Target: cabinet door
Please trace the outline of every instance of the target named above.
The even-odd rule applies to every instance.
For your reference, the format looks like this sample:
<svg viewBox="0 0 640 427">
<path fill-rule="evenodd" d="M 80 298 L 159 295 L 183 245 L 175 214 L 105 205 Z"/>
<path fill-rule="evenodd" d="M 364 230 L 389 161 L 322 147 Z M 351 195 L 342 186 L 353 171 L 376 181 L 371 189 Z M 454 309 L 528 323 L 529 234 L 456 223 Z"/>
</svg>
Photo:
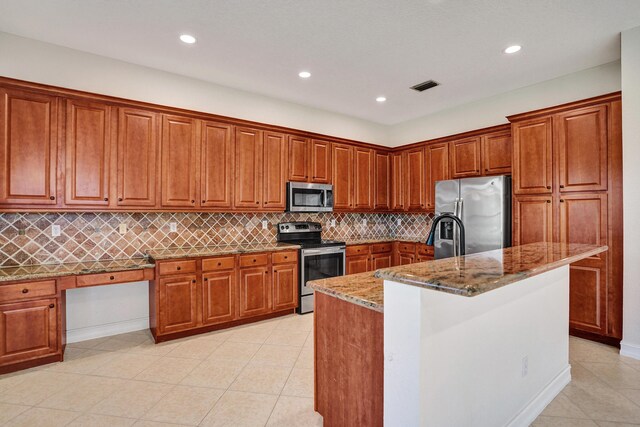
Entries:
<svg viewBox="0 0 640 427">
<path fill-rule="evenodd" d="M 415 256 L 414 254 L 400 253 L 398 255 L 398 260 L 399 260 L 398 264 L 401 265 L 413 264 L 415 261 Z"/>
<path fill-rule="evenodd" d="M 519 196 L 514 198 L 513 225 L 513 246 L 539 242 L 553 242 L 553 205 L 551 196 Z"/>
<path fill-rule="evenodd" d="M 606 303 L 607 299 L 606 290 L 606 266 L 597 266 L 581 265 L 579 263 L 570 265 L 570 313 L 569 322 L 570 328 L 605 335 L 607 330 L 606 325 Z"/>
<path fill-rule="evenodd" d="M 552 142 L 552 127 L 550 117 L 513 123 L 512 126 L 513 148 L 513 194 L 550 194 L 552 190 L 552 167 L 553 163 Z"/>
<path fill-rule="evenodd" d="M 301 137 L 289 136 L 288 141 L 289 172 L 288 177 L 289 181 L 299 181 L 304 182 L 309 181 L 310 163 L 310 151 L 309 140 Z"/>
<path fill-rule="evenodd" d="M 480 176 L 481 158 L 481 150 L 480 137 L 474 137 L 456 141 L 450 142 L 451 150 L 451 160 L 450 164 L 451 168 L 451 176 L 453 179 L 467 177 Z"/>
<path fill-rule="evenodd" d="M 159 333 L 163 334 L 177 332 L 191 329 L 198 326 L 197 293 L 198 288 L 196 274 L 167 277 L 161 277 L 159 280 L 159 306 L 158 321 Z"/>
<path fill-rule="evenodd" d="M 394 210 L 405 210 L 405 195 L 407 182 L 406 169 L 406 155 L 403 153 L 396 153 L 392 155 L 392 177 L 391 181 L 392 187 L 392 193 L 391 208 Z"/>
<path fill-rule="evenodd" d="M 607 151 L 607 119 L 608 109 L 605 105 L 575 110 L 555 116 L 554 122 L 558 147 L 558 161 L 559 183 L 560 192 L 573 191 L 594 191 L 607 189 L 607 164 L 608 160 Z"/>
<path fill-rule="evenodd" d="M 420 149 L 409 151 L 407 154 L 407 169 L 406 174 L 408 182 L 407 189 L 407 208 L 410 210 L 420 210 L 425 208 L 425 172 L 424 149 Z"/>
<path fill-rule="evenodd" d="M 56 183 L 58 144 L 57 138 L 58 124 L 58 98 L 32 93 L 4 89 L 0 89 L 1 100 L 0 105 L 0 204 L 20 204 L 53 205 L 57 204 L 57 187 Z"/>
<path fill-rule="evenodd" d="M 391 196 L 390 192 L 391 186 L 391 162 L 389 153 L 375 152 L 375 187 L 374 208 L 381 210 L 390 210 Z"/>
<path fill-rule="evenodd" d="M 156 169 L 159 162 L 158 155 L 158 115 L 149 111 L 121 108 L 119 112 L 118 129 L 118 169 L 117 176 L 118 198 L 118 206 L 133 206 L 156 207 L 158 180 Z"/>
<path fill-rule="evenodd" d="M 490 134 L 483 136 L 481 141 L 482 153 L 482 167 L 484 175 L 499 175 L 511 173 L 512 153 L 512 146 L 511 131 Z"/>
<path fill-rule="evenodd" d="M 65 151 L 65 205 L 109 206 L 110 163 L 111 145 L 111 107 L 101 104 L 69 99 L 66 104 Z"/>
<path fill-rule="evenodd" d="M 320 183 L 331 183 L 332 175 L 331 148 L 331 144 L 328 142 L 315 139 L 311 141 L 311 182 Z"/>
<path fill-rule="evenodd" d="M 236 270 L 225 270 L 227 271 L 212 272 L 203 274 L 203 293 L 202 300 L 203 324 L 208 325 L 228 322 L 236 319 L 236 298 L 235 294 L 236 286 Z"/>
<path fill-rule="evenodd" d="M 235 179 L 234 203 L 235 207 L 242 208 L 257 208 L 261 207 L 262 197 L 262 171 L 263 167 L 262 156 L 262 135 L 261 131 L 247 128 L 236 128 L 235 137 Z"/>
<path fill-rule="evenodd" d="M 384 268 L 388 268 L 392 266 L 392 253 L 381 253 L 379 254 L 373 254 L 371 257 L 371 270 L 376 270 Z"/>
<path fill-rule="evenodd" d="M 560 202 L 560 242 L 565 243 L 583 243 L 595 245 L 607 245 L 607 195 L 600 193 L 583 193 L 581 194 L 561 195 Z M 599 260 L 604 260 L 606 256 L 606 252 L 589 257 L 588 259 Z"/>
<path fill-rule="evenodd" d="M 361 255 L 357 256 L 352 256 L 346 257 L 346 274 L 353 274 L 362 273 L 370 271 L 369 255 Z"/>
<path fill-rule="evenodd" d="M 233 148 L 232 144 L 233 130 L 232 126 L 213 122 L 203 122 L 201 134 L 201 153 L 200 198 L 201 206 L 211 208 L 231 208 L 232 200 L 234 176 L 233 159 Z"/>
<path fill-rule="evenodd" d="M 426 159 L 427 178 L 426 182 L 427 206 L 431 210 L 435 209 L 435 185 L 436 181 L 445 180 L 449 179 L 449 144 L 445 143 L 440 144 L 435 144 L 427 146 L 425 151 Z"/>
<path fill-rule="evenodd" d="M 58 326 L 57 300 L 54 298 L 0 305 L 0 356 L 0 365 L 13 362 L 21 361 L 58 352 L 57 330 Z"/>
<path fill-rule="evenodd" d="M 288 309 L 295 309 L 298 305 L 298 268 L 297 264 L 283 264 L 274 266 L 272 270 L 273 289 L 273 293 L 272 297 L 273 301 L 273 311 L 278 311 Z"/>
<path fill-rule="evenodd" d="M 370 149 L 364 149 L 359 147 L 355 149 L 354 193 L 354 200 L 355 208 L 361 210 L 368 210 L 373 208 L 374 190 L 375 184 L 374 167 L 374 151 Z"/>
<path fill-rule="evenodd" d="M 332 144 L 332 156 L 334 199 L 334 209 L 353 209 L 353 185 L 354 163 L 354 150 L 352 146 L 337 144 Z"/>
<path fill-rule="evenodd" d="M 279 133 L 265 132 L 263 146 L 264 146 L 263 163 L 263 190 L 262 205 L 264 208 L 285 210 L 286 205 L 286 187 L 288 163 L 287 148 L 287 143 L 285 135 Z"/>
<path fill-rule="evenodd" d="M 161 183 L 162 201 L 162 206 L 169 207 L 196 207 L 196 202 L 197 150 L 196 122 L 192 119 L 176 116 L 162 115 L 162 179 Z"/>
<path fill-rule="evenodd" d="M 244 318 L 266 314 L 271 311 L 270 294 L 270 280 L 267 267 L 255 267 L 251 268 L 241 268 L 239 274 L 239 317 Z"/>
</svg>

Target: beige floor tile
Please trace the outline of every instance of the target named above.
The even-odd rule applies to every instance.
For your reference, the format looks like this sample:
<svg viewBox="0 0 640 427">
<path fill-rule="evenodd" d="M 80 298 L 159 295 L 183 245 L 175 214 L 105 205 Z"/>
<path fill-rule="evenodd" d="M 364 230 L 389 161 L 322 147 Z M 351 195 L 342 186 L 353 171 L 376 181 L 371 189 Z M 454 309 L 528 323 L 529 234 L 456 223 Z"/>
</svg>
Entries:
<svg viewBox="0 0 640 427">
<path fill-rule="evenodd" d="M 640 390 L 636 389 L 619 389 L 617 391 L 633 402 L 637 405 L 640 406 Z M 638 424 L 640 424 L 640 421 L 638 421 Z"/>
<path fill-rule="evenodd" d="M 574 337 L 571 337 L 569 341 L 569 350 L 570 360 L 574 361 L 585 362 L 612 363 L 618 362 L 620 358 L 618 349 L 614 347 Z"/>
<path fill-rule="evenodd" d="M 533 422 L 532 427 L 599 427 L 594 421 L 587 419 L 577 419 L 558 417 L 540 416 Z"/>
<path fill-rule="evenodd" d="M 146 342 L 133 347 L 126 351 L 129 353 L 141 354 L 155 356 L 162 356 L 166 355 L 178 346 L 181 342 L 173 341 L 165 342 L 156 344 L 152 341 L 150 342 Z"/>
<path fill-rule="evenodd" d="M 65 359 L 63 362 L 54 364 L 47 368 L 49 371 L 83 374 L 90 374 L 106 364 L 112 361 L 119 356 L 113 352 L 89 349 L 70 360 Z"/>
<path fill-rule="evenodd" d="M 231 390 L 278 395 L 282 391 L 292 368 L 258 364 L 250 362 L 231 385 L 229 388 Z"/>
<path fill-rule="evenodd" d="M 0 403 L 0 425 L 2 425 L 18 415 L 31 408 L 29 406 Z"/>
<path fill-rule="evenodd" d="M 65 348 L 76 348 L 89 349 L 93 349 L 97 346 L 107 341 L 113 337 L 110 336 L 108 337 L 104 337 L 72 343 L 68 343 Z"/>
<path fill-rule="evenodd" d="M 127 351 L 139 345 L 152 342 L 151 338 L 148 336 L 134 333 L 132 334 L 128 334 L 116 335 L 105 341 L 100 343 L 92 349 L 111 351 Z"/>
<path fill-rule="evenodd" d="M 79 375 L 46 371 L 36 371 L 29 375 L 27 380 L 5 390 L 0 395 L 0 402 L 32 406 L 40 403 L 54 394 L 76 382 L 80 377 Z"/>
<path fill-rule="evenodd" d="M 561 393 L 547 406 L 541 415 L 543 416 L 562 417 L 568 418 L 587 419 L 589 418 L 582 410 L 570 401 L 568 397 Z"/>
<path fill-rule="evenodd" d="M 186 385 L 226 389 L 230 386 L 244 368 L 247 362 L 240 360 L 207 360 L 202 362 L 187 375 L 181 382 L 182 385 Z"/>
<path fill-rule="evenodd" d="M 175 357 L 190 358 L 204 360 L 217 348 L 222 344 L 222 341 L 192 339 L 181 343 L 168 353 L 167 356 Z"/>
<path fill-rule="evenodd" d="M 83 412 L 88 410 L 107 397 L 112 393 L 116 392 L 126 384 L 126 381 L 121 379 L 93 376 L 83 376 L 70 387 L 63 388 L 39 404 L 38 406 L 48 408 Z"/>
<path fill-rule="evenodd" d="M 295 364 L 295 368 L 314 368 L 314 352 L 313 348 L 307 347 L 303 347 L 297 360 Z"/>
<path fill-rule="evenodd" d="M 640 372 L 623 363 L 607 363 L 585 362 L 580 362 L 583 366 L 594 374 L 598 378 L 613 388 L 625 388 L 640 389 Z"/>
<path fill-rule="evenodd" d="M 158 356 L 153 356 L 129 353 L 116 353 L 114 352 L 111 359 L 91 373 L 95 375 L 117 378 L 124 378 L 129 379 L 134 377 L 158 361 L 160 357 Z"/>
<path fill-rule="evenodd" d="M 66 411 L 44 408 L 31 408 L 9 421 L 6 425 L 14 427 L 24 427 L 45 426 L 49 427 L 64 426 L 68 424 L 81 414 L 78 412 Z"/>
<path fill-rule="evenodd" d="M 265 342 L 265 344 L 278 345 L 285 345 L 302 347 L 304 345 L 309 333 L 304 331 L 295 331 L 281 330 L 277 329 L 271 332 L 271 333 Z"/>
<path fill-rule="evenodd" d="M 124 386 L 90 409 L 91 413 L 124 417 L 129 418 L 139 418 L 143 415 L 170 391 L 174 386 L 166 384 L 137 381 L 128 380 Z"/>
<path fill-rule="evenodd" d="M 636 427 L 640 424 L 617 423 L 612 422 L 600 421 L 596 422 L 599 427 Z"/>
<path fill-rule="evenodd" d="M 12 388 L 25 381 L 29 379 L 30 376 L 33 375 L 34 371 L 20 371 L 15 373 L 0 375 L 0 395 L 4 391 L 8 389 Z"/>
<path fill-rule="evenodd" d="M 247 427 L 264 426 L 269 418 L 278 396 L 234 391 L 227 391 L 216 404 L 212 410 L 205 418 L 200 426 L 215 427 L 223 426 L 228 427 Z"/>
<path fill-rule="evenodd" d="M 148 420 L 139 420 L 133 425 L 136 427 L 186 427 L 184 426 L 189 427 L 189 425 L 179 424 L 167 423 L 159 422 Z"/>
<path fill-rule="evenodd" d="M 125 427 L 132 426 L 137 421 L 136 419 L 94 414 L 83 414 L 70 423 L 67 427 Z"/>
<path fill-rule="evenodd" d="M 304 368 L 294 368 L 291 373 L 282 391 L 282 395 L 302 397 L 314 397 L 314 369 Z"/>
<path fill-rule="evenodd" d="M 181 381 L 197 366 L 202 362 L 195 359 L 178 358 L 166 356 L 159 359 L 135 377 L 135 379 L 145 381 L 157 382 L 173 384 L 177 384 Z"/>
<path fill-rule="evenodd" d="M 620 356 L 620 361 L 625 364 L 632 367 L 633 368 L 640 371 L 640 360 L 622 356 Z"/>
<path fill-rule="evenodd" d="M 248 326 L 241 329 L 238 329 L 232 334 L 227 338 L 226 342 L 237 342 L 248 343 L 263 344 L 271 333 L 273 329 L 271 327 L 257 326 Z"/>
<path fill-rule="evenodd" d="M 314 406 L 313 399 L 309 398 L 294 397 L 288 396 L 280 396 L 268 421 L 267 426 L 270 427 L 321 427 L 323 424 L 323 417 L 313 409 Z"/>
<path fill-rule="evenodd" d="M 242 343 L 226 341 L 215 349 L 212 354 L 207 358 L 210 360 L 231 360 L 248 362 L 257 352 L 261 346 L 260 344 L 250 343 Z"/>
<path fill-rule="evenodd" d="M 300 347 L 273 345 L 264 344 L 257 352 L 252 359 L 252 362 L 257 362 L 270 365 L 281 366 L 290 368 L 294 366 L 301 351 Z"/>
<path fill-rule="evenodd" d="M 564 389 L 563 393 L 591 419 L 602 421 L 627 422 L 637 422 L 640 418 L 640 407 L 633 403 L 621 394 L 608 387 L 595 384 L 581 385 L 575 385 L 571 383 Z"/>
<path fill-rule="evenodd" d="M 291 316 L 281 320 L 276 329 L 282 330 L 297 331 L 304 331 L 308 332 L 312 331 L 313 327 L 313 313 L 308 314 Z"/>
<path fill-rule="evenodd" d="M 194 425 L 198 425 L 208 413 L 223 394 L 224 390 L 209 388 L 185 386 L 176 386 L 141 418 L 153 421 Z"/>
</svg>

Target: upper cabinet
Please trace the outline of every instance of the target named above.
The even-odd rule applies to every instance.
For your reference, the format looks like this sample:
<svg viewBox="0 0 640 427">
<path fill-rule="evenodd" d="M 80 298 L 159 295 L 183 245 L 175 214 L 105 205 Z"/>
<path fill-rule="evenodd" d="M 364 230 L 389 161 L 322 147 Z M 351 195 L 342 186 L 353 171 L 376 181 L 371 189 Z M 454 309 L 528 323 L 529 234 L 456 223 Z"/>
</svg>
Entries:
<svg viewBox="0 0 640 427">
<path fill-rule="evenodd" d="M 262 177 L 263 151 L 262 132 L 254 129 L 237 127 L 235 134 L 235 177 L 234 206 L 238 208 L 259 208 L 262 203 Z"/>
<path fill-rule="evenodd" d="M 511 132 L 509 130 L 482 136 L 481 142 L 482 158 L 482 169 L 484 175 L 502 175 L 511 173 L 512 153 L 512 145 Z"/>
<path fill-rule="evenodd" d="M 162 207 L 196 207 L 196 198 L 198 169 L 197 154 L 197 126 L 195 120 L 188 118 L 164 115 L 162 119 L 162 165 L 162 180 L 161 184 L 162 200 Z"/>
<path fill-rule="evenodd" d="M 65 205 L 109 206 L 109 198 L 111 169 L 111 122 L 112 107 L 102 104 L 78 100 L 68 100 L 66 104 L 65 143 Z"/>
<path fill-rule="evenodd" d="M 355 152 L 354 189 L 354 208 L 359 209 L 368 210 L 373 208 L 374 200 L 375 175 L 374 174 L 374 158 L 375 150 L 356 147 Z"/>
<path fill-rule="evenodd" d="M 288 181 L 300 181 L 305 182 L 309 181 L 310 163 L 310 144 L 308 139 L 295 136 L 288 136 L 288 150 L 289 166 Z"/>
<path fill-rule="evenodd" d="M 480 166 L 481 168 L 481 148 L 480 137 L 473 137 L 456 141 L 450 142 L 450 156 L 451 178 L 455 179 L 459 178 L 481 176 Z"/>
<path fill-rule="evenodd" d="M 332 144 L 332 159 L 334 195 L 334 209 L 349 209 L 353 208 L 353 189 L 354 161 L 354 147 L 349 145 L 341 144 Z"/>
<path fill-rule="evenodd" d="M 425 151 L 427 170 L 426 190 L 427 208 L 431 209 L 435 209 L 435 184 L 437 181 L 449 179 L 449 166 L 448 162 L 449 156 L 449 144 L 445 143 L 440 143 L 427 146 Z"/>
<path fill-rule="evenodd" d="M 284 134 L 272 132 L 264 132 L 263 143 L 263 147 L 264 151 L 262 164 L 263 172 L 263 188 L 262 207 L 268 209 L 273 209 L 284 210 L 286 206 L 286 187 L 288 163 L 287 140 Z"/>
<path fill-rule="evenodd" d="M 331 167 L 332 161 L 331 148 L 331 144 L 325 141 L 314 139 L 310 140 L 305 138 L 294 136 L 289 136 L 288 141 L 288 156 L 289 166 L 288 181 L 294 181 L 320 183 L 331 183 Z"/>
<path fill-rule="evenodd" d="M 56 183 L 58 150 L 58 109 L 59 99 L 53 96 L 0 88 L 0 149 L 0 204 L 33 205 L 57 205 L 57 187 Z"/>
<path fill-rule="evenodd" d="M 205 121 L 201 127 L 200 162 L 200 206 L 208 208 L 231 208 L 233 204 L 234 172 L 233 129 L 231 125 L 221 123 Z"/>
<path fill-rule="evenodd" d="M 406 153 L 400 152 L 391 154 L 391 209 L 400 211 L 405 210 L 406 206 L 405 201 L 406 186 L 407 182 L 406 169 Z"/>
<path fill-rule="evenodd" d="M 406 202 L 406 208 L 409 210 L 420 210 L 425 208 L 425 169 L 424 148 L 420 148 L 418 149 L 413 149 L 407 152 L 407 169 L 406 173 L 407 177 Z"/>
<path fill-rule="evenodd" d="M 316 183 L 324 183 L 328 184 L 331 183 L 332 175 L 332 161 L 331 146 L 330 142 L 314 139 L 311 142 L 311 164 L 310 181 Z"/>
<path fill-rule="evenodd" d="M 391 156 L 387 153 L 375 151 L 374 174 L 375 178 L 374 187 L 374 209 L 379 210 L 389 210 L 391 203 L 391 183 L 392 179 L 391 174 Z"/>
<path fill-rule="evenodd" d="M 551 194 L 553 182 L 552 177 L 553 156 L 552 143 L 552 122 L 550 117 L 545 117 L 538 119 L 526 120 L 512 124 L 513 150 L 513 194 Z"/>
</svg>

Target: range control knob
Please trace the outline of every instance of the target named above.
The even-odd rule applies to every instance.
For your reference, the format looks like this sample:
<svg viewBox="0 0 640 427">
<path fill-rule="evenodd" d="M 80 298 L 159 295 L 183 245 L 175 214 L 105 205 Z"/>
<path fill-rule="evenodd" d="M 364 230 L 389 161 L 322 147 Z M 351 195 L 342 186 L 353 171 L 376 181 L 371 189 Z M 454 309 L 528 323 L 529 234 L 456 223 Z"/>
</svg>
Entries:
<svg viewBox="0 0 640 427">
<path fill-rule="evenodd" d="M 287 226 L 284 227 L 288 230 L 289 228 L 288 224 Z"/>
</svg>

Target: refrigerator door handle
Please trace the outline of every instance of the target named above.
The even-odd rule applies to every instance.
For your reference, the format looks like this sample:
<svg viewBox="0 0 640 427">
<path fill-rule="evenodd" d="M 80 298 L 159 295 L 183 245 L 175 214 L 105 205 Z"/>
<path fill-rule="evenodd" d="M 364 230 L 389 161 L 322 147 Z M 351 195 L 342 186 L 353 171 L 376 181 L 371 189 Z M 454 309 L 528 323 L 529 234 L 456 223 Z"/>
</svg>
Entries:
<svg viewBox="0 0 640 427">
<path fill-rule="evenodd" d="M 456 257 L 459 255 L 458 252 L 458 246 L 459 248 L 458 239 L 458 228 L 455 222 L 452 222 L 453 232 L 453 256 Z M 455 200 L 454 207 L 454 214 L 455 216 L 459 217 L 459 207 L 460 199 L 456 198 Z"/>
</svg>

